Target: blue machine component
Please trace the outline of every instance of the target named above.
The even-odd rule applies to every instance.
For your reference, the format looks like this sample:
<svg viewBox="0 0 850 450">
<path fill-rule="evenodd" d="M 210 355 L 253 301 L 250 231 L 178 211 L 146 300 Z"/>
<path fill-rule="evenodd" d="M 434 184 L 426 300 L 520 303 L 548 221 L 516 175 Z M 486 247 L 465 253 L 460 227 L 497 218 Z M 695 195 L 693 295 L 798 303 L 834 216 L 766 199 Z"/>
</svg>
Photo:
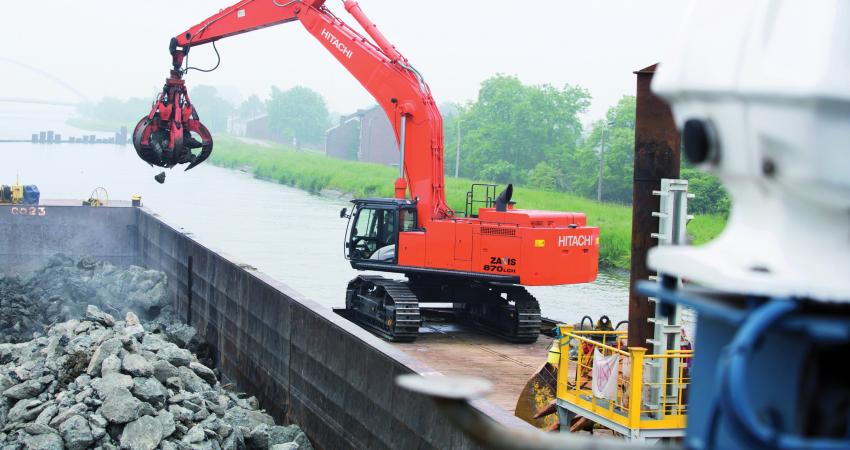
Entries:
<svg viewBox="0 0 850 450">
<path fill-rule="evenodd" d="M 23 188 L 23 197 L 22 204 L 38 205 L 40 198 L 40 192 L 36 185 L 25 185 Z"/>
<path fill-rule="evenodd" d="M 769 298 L 721 293 L 715 290 L 692 288 L 677 289 L 671 284 L 644 282 L 637 287 L 641 293 L 658 298 L 665 305 L 679 304 L 693 308 L 698 312 L 695 352 L 689 396 L 689 414 L 686 447 L 696 449 L 733 448 L 758 449 L 768 448 L 789 449 L 850 449 L 850 376 L 845 368 L 850 357 L 850 308 L 845 304 L 835 304 L 792 298 Z"/>
</svg>

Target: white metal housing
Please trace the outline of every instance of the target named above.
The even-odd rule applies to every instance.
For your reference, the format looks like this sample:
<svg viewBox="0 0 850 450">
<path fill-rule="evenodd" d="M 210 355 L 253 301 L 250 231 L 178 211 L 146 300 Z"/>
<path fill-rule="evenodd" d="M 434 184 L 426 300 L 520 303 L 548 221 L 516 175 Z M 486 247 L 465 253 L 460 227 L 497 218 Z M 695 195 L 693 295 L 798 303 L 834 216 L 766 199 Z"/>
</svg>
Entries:
<svg viewBox="0 0 850 450">
<path fill-rule="evenodd" d="M 821 0 L 814 2 L 791 0 L 760 0 L 746 1 L 716 0 L 695 2 L 676 46 L 661 62 L 652 89 L 670 103 L 679 129 L 689 119 L 703 119 L 714 128 L 719 158 L 702 166 L 720 176 L 734 203 L 726 230 L 712 242 L 701 247 L 658 246 L 649 252 L 648 263 L 653 269 L 726 291 L 775 296 L 791 295 L 834 301 L 850 301 L 850 2 L 843 0 Z"/>
</svg>

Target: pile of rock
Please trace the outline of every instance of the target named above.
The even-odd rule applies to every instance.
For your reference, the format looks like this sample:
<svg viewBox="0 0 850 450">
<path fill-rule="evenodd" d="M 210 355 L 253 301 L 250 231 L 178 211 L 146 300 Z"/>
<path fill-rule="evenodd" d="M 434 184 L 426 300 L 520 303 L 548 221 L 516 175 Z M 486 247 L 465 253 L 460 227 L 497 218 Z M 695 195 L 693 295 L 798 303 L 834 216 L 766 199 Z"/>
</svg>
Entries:
<svg viewBox="0 0 850 450">
<path fill-rule="evenodd" d="M 256 398 L 224 389 L 206 356 L 206 348 L 192 327 L 172 320 L 165 302 L 165 275 L 140 268 L 119 269 L 109 264 L 56 256 L 43 268 L 27 277 L 0 277 L 0 450 L 23 449 L 195 449 L 312 449 L 309 440 L 296 425 L 276 426 L 272 417 L 260 410 Z M 118 320 L 107 311 L 121 312 L 124 320 Z M 139 308 L 146 320 L 141 320 L 131 309 Z M 85 305 L 86 297 L 94 303 Z"/>
<path fill-rule="evenodd" d="M 310 449 L 310 443 L 297 426 L 276 426 L 271 416 L 259 410 L 256 399 L 224 390 L 214 371 L 197 361 L 193 354 L 170 339 L 167 333 L 147 331 L 134 313 L 128 313 L 122 322 L 92 305 L 88 307 L 85 320 L 70 320 L 50 327 L 46 335 L 27 342 L 0 344 L 0 442 L 5 448 L 68 449 L 102 448 L 161 449 Z"/>
<path fill-rule="evenodd" d="M 74 259 L 60 254 L 51 257 L 44 267 L 26 276 L 5 276 L 0 273 L 0 342 L 19 342 L 31 340 L 34 332 L 43 333 L 45 328 L 55 323 L 81 317 L 89 303 L 122 318 L 129 310 L 139 314 L 144 319 L 152 319 L 168 308 L 166 277 L 162 272 L 131 266 L 127 268 L 118 268 L 107 262 L 97 261 L 88 258 Z"/>
</svg>

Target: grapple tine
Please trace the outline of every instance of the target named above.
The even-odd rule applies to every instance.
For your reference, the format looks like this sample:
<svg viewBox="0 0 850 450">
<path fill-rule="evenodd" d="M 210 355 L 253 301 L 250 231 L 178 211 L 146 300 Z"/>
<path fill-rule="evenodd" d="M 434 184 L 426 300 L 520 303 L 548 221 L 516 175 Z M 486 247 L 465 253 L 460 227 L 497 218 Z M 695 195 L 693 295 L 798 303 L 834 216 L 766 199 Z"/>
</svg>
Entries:
<svg viewBox="0 0 850 450">
<path fill-rule="evenodd" d="M 203 162 L 211 155 L 213 148 L 213 142 L 211 134 L 205 126 L 196 120 L 192 120 L 189 124 L 190 125 L 189 129 L 198 134 L 201 138 L 202 148 L 201 146 L 201 151 L 193 160 L 185 170 L 185 172 L 195 167 Z"/>
<path fill-rule="evenodd" d="M 146 145 L 142 142 L 149 142 L 151 130 L 150 128 L 151 120 L 148 116 L 144 116 L 137 124 L 132 135 L 133 144 L 136 152 L 139 157 L 151 165 L 154 165 L 150 162 L 151 154 L 150 156 L 151 149 L 150 144 Z"/>
<path fill-rule="evenodd" d="M 184 171 L 187 171 L 195 167 L 206 160 L 212 152 L 212 146 L 211 144 L 208 146 L 203 146 L 201 153 L 198 154 L 194 160 Z"/>
</svg>

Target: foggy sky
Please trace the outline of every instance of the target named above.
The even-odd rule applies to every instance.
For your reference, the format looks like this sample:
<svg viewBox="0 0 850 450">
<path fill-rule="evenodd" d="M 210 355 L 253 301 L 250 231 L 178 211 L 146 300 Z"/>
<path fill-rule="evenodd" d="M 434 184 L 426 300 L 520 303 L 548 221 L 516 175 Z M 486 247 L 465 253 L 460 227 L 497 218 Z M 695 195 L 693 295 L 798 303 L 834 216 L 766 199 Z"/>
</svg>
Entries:
<svg viewBox="0 0 850 450">
<path fill-rule="evenodd" d="M 685 0 L 548 0 L 519 2 L 474 0 L 359 0 L 363 9 L 394 44 L 426 78 L 438 103 L 449 101 L 462 103 L 474 99 L 482 80 L 496 73 L 516 74 L 526 84 L 579 85 L 589 90 L 594 99 L 587 119 L 598 118 L 624 94 L 634 94 L 634 70 L 655 63 L 674 37 L 687 8 Z M 170 62 L 167 46 L 169 39 L 236 0 L 156 0 L 140 1 L 100 0 L 43 0 L 4 2 L 0 20 L 0 57 L 24 62 L 61 78 L 93 100 L 106 96 L 125 98 L 132 96 L 153 97 L 168 74 Z M 296 22 L 224 39 L 217 43 L 223 61 L 215 73 L 190 72 L 187 76 L 189 87 L 200 84 L 228 86 L 244 98 L 253 93 L 267 98 L 271 84 L 285 89 L 299 84 L 322 92 L 331 111 L 346 113 L 374 103 L 370 96 L 326 50 Z M 0 97 L 27 97 L 77 100 L 73 94 L 46 78 L 0 61 Z M 193 66 L 210 67 L 216 62 L 211 45 L 194 48 L 189 59 Z M 340 18 L 359 30 L 353 18 L 346 13 L 340 0 L 328 0 L 327 4 Z"/>
</svg>

